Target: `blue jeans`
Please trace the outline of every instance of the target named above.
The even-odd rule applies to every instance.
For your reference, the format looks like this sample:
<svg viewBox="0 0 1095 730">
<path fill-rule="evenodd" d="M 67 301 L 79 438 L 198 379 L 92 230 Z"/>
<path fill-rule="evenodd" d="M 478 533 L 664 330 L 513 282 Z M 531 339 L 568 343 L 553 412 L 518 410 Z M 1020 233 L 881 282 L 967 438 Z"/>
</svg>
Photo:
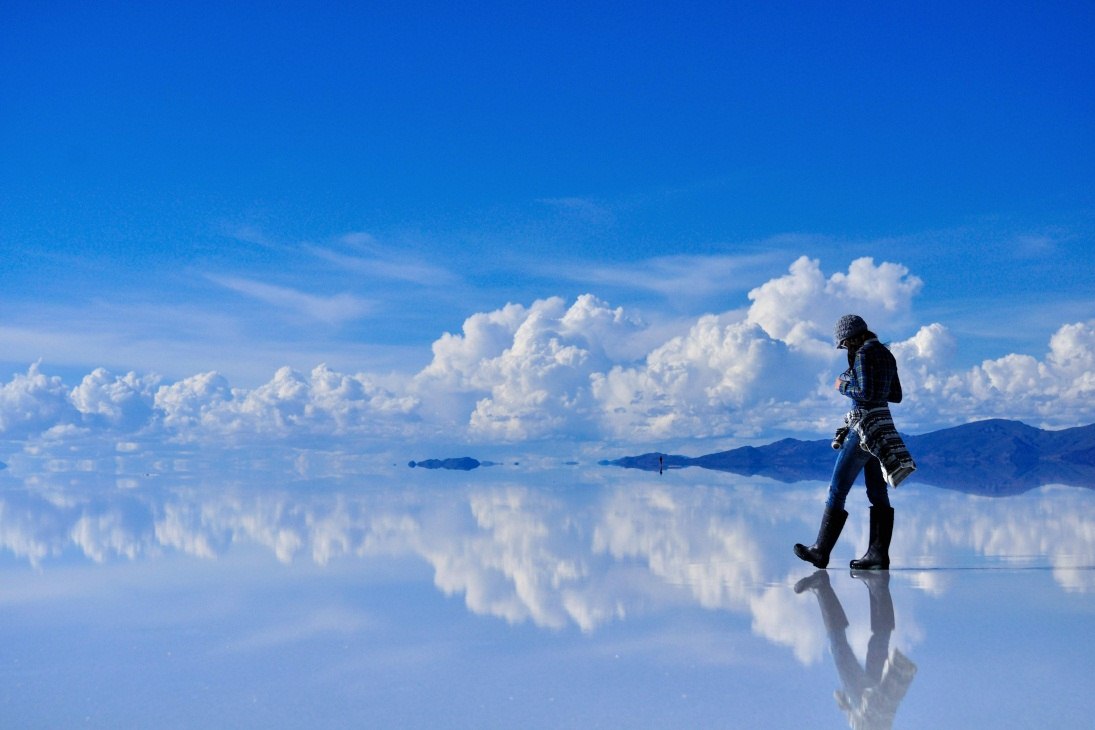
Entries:
<svg viewBox="0 0 1095 730">
<path fill-rule="evenodd" d="M 847 496 L 861 470 L 864 474 L 867 494 L 870 504 L 875 507 L 890 507 L 886 484 L 879 460 L 868 452 L 860 448 L 860 439 L 854 428 L 848 434 L 841 449 L 838 453 L 835 463 L 827 501 L 827 508 L 843 510 Z"/>
</svg>

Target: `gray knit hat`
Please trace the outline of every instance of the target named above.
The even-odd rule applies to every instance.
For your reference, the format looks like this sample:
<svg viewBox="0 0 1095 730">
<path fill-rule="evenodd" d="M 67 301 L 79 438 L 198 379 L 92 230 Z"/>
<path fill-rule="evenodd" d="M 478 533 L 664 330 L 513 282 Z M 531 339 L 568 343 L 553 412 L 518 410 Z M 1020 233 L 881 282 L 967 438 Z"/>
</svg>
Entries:
<svg viewBox="0 0 1095 730">
<path fill-rule="evenodd" d="M 841 317 L 836 324 L 834 332 L 834 344 L 838 347 L 846 340 L 861 334 L 869 330 L 867 323 L 859 316 L 854 314 L 848 314 Z"/>
</svg>

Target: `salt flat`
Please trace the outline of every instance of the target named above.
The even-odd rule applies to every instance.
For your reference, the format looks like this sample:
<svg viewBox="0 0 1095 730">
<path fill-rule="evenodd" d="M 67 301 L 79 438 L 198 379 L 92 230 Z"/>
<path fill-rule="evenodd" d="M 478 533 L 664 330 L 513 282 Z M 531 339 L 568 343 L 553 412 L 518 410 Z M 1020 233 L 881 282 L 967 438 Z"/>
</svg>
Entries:
<svg viewBox="0 0 1095 730">
<path fill-rule="evenodd" d="M 0 473 L 0 713 L 10 727 L 889 727 L 1089 727 L 1095 714 L 1089 671 L 1095 647 L 1095 491 L 1056 485 L 1005 498 L 980 497 L 916 484 L 897 490 L 893 570 L 876 576 L 852 576 L 845 565 L 866 546 L 866 503 L 858 487 L 848 502 L 851 518 L 828 571 L 818 573 L 792 556 L 791 544 L 813 536 L 825 485 L 813 482 L 793 484 L 691 470 L 652 474 L 579 464 L 502 465 L 469 472 L 428 471 L 389 464 L 334 472 L 297 459 L 292 469 L 275 460 L 233 465 L 160 463 L 160 471 L 106 473 L 99 462 L 19 463 Z"/>
</svg>

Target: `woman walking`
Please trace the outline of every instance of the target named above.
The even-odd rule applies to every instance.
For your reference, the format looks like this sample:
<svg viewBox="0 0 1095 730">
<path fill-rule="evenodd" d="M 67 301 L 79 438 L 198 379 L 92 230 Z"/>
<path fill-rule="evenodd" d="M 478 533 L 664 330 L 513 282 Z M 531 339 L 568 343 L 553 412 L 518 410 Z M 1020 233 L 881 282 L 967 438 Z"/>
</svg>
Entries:
<svg viewBox="0 0 1095 730">
<path fill-rule="evenodd" d="M 893 530 L 894 512 L 888 499 L 887 484 L 896 486 L 916 468 L 893 424 L 888 404 L 902 401 L 902 392 L 895 359 L 859 315 L 849 314 L 840 318 L 835 327 L 834 340 L 837 347 L 847 350 L 849 368 L 835 381 L 835 388 L 853 401 L 853 407 L 845 417 L 847 429 L 841 429 L 833 445 L 839 449 L 817 539 L 812 547 L 797 543 L 793 549 L 799 558 L 819 568 L 827 567 L 830 554 L 847 520 L 845 502 L 852 485 L 860 472 L 864 473 L 868 499 L 871 505 L 869 547 L 863 557 L 850 563 L 853 570 L 889 569 L 889 547 Z"/>
</svg>

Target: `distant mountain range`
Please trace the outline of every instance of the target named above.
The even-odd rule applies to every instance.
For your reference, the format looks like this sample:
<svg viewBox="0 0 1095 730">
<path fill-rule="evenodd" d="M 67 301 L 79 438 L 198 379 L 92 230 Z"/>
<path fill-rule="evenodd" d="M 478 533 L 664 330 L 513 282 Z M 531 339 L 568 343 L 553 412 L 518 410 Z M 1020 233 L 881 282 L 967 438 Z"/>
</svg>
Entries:
<svg viewBox="0 0 1095 730">
<path fill-rule="evenodd" d="M 1058 483 L 1095 489 L 1095 424 L 1056 431 L 1042 430 L 1017 421 L 991 419 L 919 435 L 902 435 L 919 468 L 908 480 L 969 493 L 1000 496 L 1018 494 L 1046 484 Z M 746 475 L 761 475 L 785 482 L 808 480 L 829 481 L 835 457 L 830 439 L 807 441 L 788 438 L 760 447 L 748 446 L 697 457 L 652 453 L 599 462 L 603 464 L 654 471 L 694 466 Z"/>
</svg>

